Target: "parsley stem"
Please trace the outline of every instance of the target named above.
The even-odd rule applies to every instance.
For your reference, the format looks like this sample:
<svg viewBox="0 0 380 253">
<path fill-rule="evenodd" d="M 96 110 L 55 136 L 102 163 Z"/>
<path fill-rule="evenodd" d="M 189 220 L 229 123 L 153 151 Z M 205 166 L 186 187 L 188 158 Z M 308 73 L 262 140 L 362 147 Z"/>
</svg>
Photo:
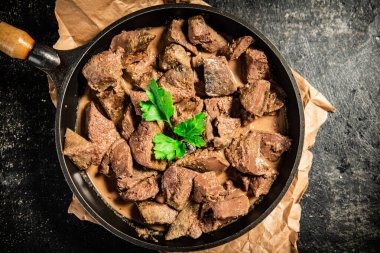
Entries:
<svg viewBox="0 0 380 253">
<path fill-rule="evenodd" d="M 173 130 L 173 127 L 170 119 L 168 120 L 167 121 L 171 129 Z"/>
</svg>

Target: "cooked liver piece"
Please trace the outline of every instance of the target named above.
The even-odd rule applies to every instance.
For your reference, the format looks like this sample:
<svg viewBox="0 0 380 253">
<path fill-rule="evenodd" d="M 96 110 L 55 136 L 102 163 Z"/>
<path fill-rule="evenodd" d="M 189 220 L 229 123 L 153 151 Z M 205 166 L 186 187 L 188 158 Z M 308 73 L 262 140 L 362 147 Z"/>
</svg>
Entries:
<svg viewBox="0 0 380 253">
<path fill-rule="evenodd" d="M 162 204 L 151 201 L 145 201 L 147 202 L 142 202 L 137 204 L 138 209 L 143 219 L 144 223 L 149 224 L 170 224 L 174 222 L 178 213 L 177 211 L 171 208 L 165 204 Z"/>
<path fill-rule="evenodd" d="M 237 90 L 237 83 L 235 79 L 231 70 L 229 69 L 227 59 L 223 56 L 216 59 L 210 58 L 204 59 L 203 63 L 204 69 L 205 91 L 207 95 L 212 97 L 217 96 L 224 96 L 229 95 L 233 93 Z"/>
<path fill-rule="evenodd" d="M 178 215 L 175 221 L 173 222 L 165 236 L 165 240 L 172 240 L 184 236 L 189 236 L 195 239 L 199 237 L 202 233 L 198 219 L 199 204 L 195 204 L 189 203 Z"/>
<path fill-rule="evenodd" d="M 256 82 L 251 84 L 247 87 L 244 87 L 241 91 L 240 97 L 241 103 L 245 110 L 252 114 L 256 115 L 257 116 L 262 116 L 266 108 L 270 91 L 270 82 L 269 82 L 265 80 L 260 80 Z"/>
<path fill-rule="evenodd" d="M 151 177 L 155 177 L 159 174 L 155 171 L 149 170 L 150 171 L 146 170 L 134 169 L 132 175 L 123 177 L 121 178 L 117 178 L 117 187 L 119 191 L 124 191 L 129 189 L 136 185 L 142 181 L 147 179 Z"/>
<path fill-rule="evenodd" d="M 233 219 L 218 220 L 209 215 L 205 217 L 200 220 L 200 226 L 203 233 L 208 233 L 216 230 L 222 226 L 222 225 L 227 223 Z M 207 205 L 206 208 L 208 208 Z M 203 210 L 203 207 L 202 208 Z"/>
<path fill-rule="evenodd" d="M 262 79 L 267 79 L 269 76 L 269 66 L 267 57 L 263 51 L 250 48 L 248 48 L 245 54 L 246 72 L 246 80 L 248 83 L 252 83 Z"/>
<path fill-rule="evenodd" d="M 211 120 L 211 118 L 207 112 L 206 113 L 206 128 L 204 132 L 202 134 L 203 139 L 207 142 L 211 142 L 214 138 L 214 131 L 213 126 Z"/>
<path fill-rule="evenodd" d="M 261 175 L 265 174 L 268 169 L 264 162 L 260 156 L 260 151 L 261 135 L 257 132 L 251 131 L 249 133 L 233 139 L 232 143 L 229 146 L 225 151 L 226 156 L 231 165 L 232 166 L 241 172 L 253 175 Z"/>
<path fill-rule="evenodd" d="M 196 47 L 187 41 L 186 37 L 182 30 L 183 25 L 185 21 L 182 19 L 174 19 L 169 26 L 167 32 L 166 38 L 167 42 L 172 43 L 176 43 L 184 47 L 189 51 L 194 54 L 198 54 L 198 51 Z"/>
<path fill-rule="evenodd" d="M 224 155 L 223 151 L 214 151 L 210 149 L 199 149 L 194 152 L 183 157 L 175 162 L 175 166 L 181 166 L 195 170 L 199 172 L 203 172 L 212 171 L 218 173 L 222 172 L 226 170 L 230 164 L 226 159 Z"/>
<path fill-rule="evenodd" d="M 291 140 L 287 137 L 277 133 L 261 133 L 261 154 L 266 158 L 271 161 L 277 161 L 283 153 L 289 150 L 291 146 Z"/>
<path fill-rule="evenodd" d="M 249 176 L 240 172 L 234 168 L 230 168 L 232 169 L 228 170 L 228 177 L 241 189 L 246 192 L 250 189 L 249 188 L 251 176 Z"/>
<path fill-rule="evenodd" d="M 215 121 L 215 126 L 217 130 L 220 137 L 223 137 L 232 135 L 235 131 L 237 129 L 241 127 L 241 119 L 239 118 L 232 118 L 221 115 L 222 116 L 218 116 Z"/>
<path fill-rule="evenodd" d="M 88 141 L 84 138 L 70 129 L 68 127 L 65 134 L 64 155 L 68 156 L 73 163 L 80 169 L 87 169 L 91 164 L 96 163 L 100 160 L 98 151 L 96 145 Z"/>
<path fill-rule="evenodd" d="M 182 167 L 176 166 L 172 166 L 166 170 L 163 175 L 161 188 L 165 199 L 167 204 L 173 207 L 178 210 L 182 210 L 188 202 L 191 194 L 193 183 L 193 178 L 198 174 L 191 170 Z"/>
<path fill-rule="evenodd" d="M 121 138 L 113 143 L 107 153 L 104 157 L 101 164 L 100 168 L 100 172 L 106 175 L 109 175 L 109 166 L 110 164 L 113 172 L 117 178 L 122 178 L 127 176 L 131 176 L 133 173 L 133 162 L 130 148 L 125 140 Z"/>
<path fill-rule="evenodd" d="M 131 104 L 129 104 L 126 108 L 126 110 L 125 110 L 121 124 L 121 135 L 122 135 L 124 139 L 128 140 L 131 134 L 134 132 L 135 128 L 134 115 L 133 108 Z"/>
<path fill-rule="evenodd" d="M 221 192 L 224 190 L 222 186 L 219 183 L 216 176 L 216 173 L 212 171 L 213 172 L 208 172 L 202 173 L 198 175 L 194 178 L 194 190 L 193 197 L 194 201 L 199 203 L 208 202 L 212 202 L 217 201 L 220 197 Z"/>
<path fill-rule="evenodd" d="M 268 173 L 262 176 L 253 177 L 251 180 L 250 185 L 252 191 L 254 196 L 258 198 L 259 197 L 262 195 L 268 194 L 270 189 L 278 174 L 279 173 L 274 170 L 270 170 Z"/>
<path fill-rule="evenodd" d="M 212 120 L 213 120 L 218 116 L 223 115 L 233 117 L 239 117 L 240 111 L 240 103 L 237 98 L 236 100 L 231 96 L 227 96 L 225 97 L 210 98 L 204 100 L 205 108 L 209 115 L 211 119 Z"/>
<path fill-rule="evenodd" d="M 136 115 L 140 115 L 142 114 L 140 104 L 140 102 L 144 101 L 148 101 L 148 97 L 147 97 L 145 92 L 139 91 L 137 91 L 131 90 L 129 96 L 130 94 L 131 103 L 133 104 L 135 111 Z"/>
<path fill-rule="evenodd" d="M 199 44 L 202 48 L 211 53 L 220 52 L 227 50 L 227 42 L 225 39 L 209 26 L 206 24 L 204 18 L 200 15 L 188 18 L 188 36 L 191 43 L 195 45 Z"/>
<path fill-rule="evenodd" d="M 179 65 L 183 65 L 189 67 L 190 67 L 190 57 L 186 51 L 183 47 L 177 44 L 171 43 L 173 44 L 171 44 L 165 48 L 164 52 L 160 55 L 159 60 L 159 67 L 164 70 L 172 69 L 173 68 Z"/>
<path fill-rule="evenodd" d="M 131 188 L 126 191 L 120 192 L 119 194 L 124 200 L 131 201 L 141 201 L 146 200 L 152 198 L 154 198 L 159 191 L 159 188 L 156 177 L 152 176 L 138 183 Z"/>
<path fill-rule="evenodd" d="M 162 76 L 162 73 L 156 70 L 152 65 L 154 65 L 156 61 L 156 56 L 155 52 L 151 50 L 147 53 L 147 57 L 138 62 L 132 63 L 127 66 L 125 71 L 126 75 L 126 79 L 132 84 L 137 87 L 142 89 L 145 90 L 147 89 L 148 85 L 152 79 L 153 78 L 157 80 Z"/>
<path fill-rule="evenodd" d="M 116 124 L 119 122 L 122 117 L 126 95 L 122 87 L 118 84 L 105 90 L 100 92 L 97 92 L 96 95 L 98 97 L 99 101 L 110 119 Z"/>
<path fill-rule="evenodd" d="M 161 171 L 165 170 L 166 166 L 166 162 L 162 160 L 155 160 L 153 156 L 153 144 L 152 140 L 156 134 L 161 133 L 162 129 L 158 125 L 157 123 L 153 122 L 147 122 L 142 120 L 136 131 L 132 133 L 129 139 L 129 143 L 132 153 L 134 159 L 141 165 L 148 168 Z"/>
<path fill-rule="evenodd" d="M 216 60 L 220 57 L 211 54 L 201 55 L 203 54 L 199 54 L 197 55 L 192 57 L 191 60 L 191 66 L 194 68 L 198 68 L 202 66 L 203 66 L 205 59 L 216 59 Z"/>
<path fill-rule="evenodd" d="M 88 108 L 87 117 L 87 131 L 89 139 L 97 146 L 100 155 L 96 161 L 94 161 L 94 164 L 99 165 L 104 155 L 108 150 L 113 143 L 120 138 L 121 138 L 113 122 L 102 115 L 98 110 L 93 102 L 91 102 Z"/>
<path fill-rule="evenodd" d="M 214 98 L 206 99 L 204 100 L 205 106 L 206 112 L 207 110 L 209 117 L 210 115 L 211 120 L 215 119 L 217 116 L 222 115 L 230 115 L 230 114 L 232 107 L 233 101 L 233 97 L 231 96 L 227 96 L 225 97 Z"/>
<path fill-rule="evenodd" d="M 280 109 L 284 106 L 284 102 L 280 99 L 278 97 L 276 93 L 271 91 L 268 97 L 268 101 L 265 109 L 265 113 L 270 113 L 276 111 Z"/>
<path fill-rule="evenodd" d="M 124 49 L 126 55 L 133 54 L 137 52 L 141 52 L 146 51 L 150 43 L 156 36 L 156 35 L 151 34 L 145 29 L 139 29 L 141 30 L 123 31 L 119 34 L 113 37 L 112 41 L 111 42 L 110 49 L 111 51 L 115 51 L 120 47 Z"/>
<path fill-rule="evenodd" d="M 123 73 L 122 68 L 121 59 L 122 53 L 118 51 L 114 53 L 110 51 L 104 51 L 91 57 L 91 58 L 86 64 L 83 68 L 82 72 L 85 78 L 87 79 L 89 87 L 96 91 L 103 91 L 111 86 L 120 79 Z"/>
<path fill-rule="evenodd" d="M 233 40 L 232 44 L 230 45 L 228 54 L 229 60 L 235 60 L 239 58 L 241 54 L 243 54 L 254 41 L 253 37 L 249 36 L 244 36 L 237 39 L 238 40 Z"/>
<path fill-rule="evenodd" d="M 185 99 L 175 104 L 174 103 L 175 111 L 172 119 L 174 125 L 178 125 L 180 123 L 192 118 L 199 113 L 202 112 L 203 106 L 203 100 L 198 97 L 193 97 L 191 98 Z"/>
<path fill-rule="evenodd" d="M 193 70 L 189 67 L 184 66 L 180 65 L 169 70 L 160 78 L 158 82 L 159 86 L 163 87 L 164 89 L 172 94 L 174 103 L 179 102 L 184 99 L 196 96 L 195 95 L 194 81 L 194 77 Z"/>
<path fill-rule="evenodd" d="M 249 200 L 247 196 L 245 195 L 240 195 L 232 198 L 228 198 L 214 202 L 209 202 L 205 205 L 208 207 L 212 210 L 213 216 L 216 219 L 221 219 L 221 220 L 230 218 L 234 218 L 247 214 L 250 206 Z"/>
</svg>

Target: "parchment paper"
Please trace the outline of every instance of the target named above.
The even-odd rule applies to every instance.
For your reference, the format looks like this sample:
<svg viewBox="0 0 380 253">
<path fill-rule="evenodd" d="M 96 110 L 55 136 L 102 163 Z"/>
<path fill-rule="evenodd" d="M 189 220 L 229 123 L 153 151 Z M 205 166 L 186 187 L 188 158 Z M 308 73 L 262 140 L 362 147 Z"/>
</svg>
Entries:
<svg viewBox="0 0 380 253">
<path fill-rule="evenodd" d="M 289 189 L 277 207 L 262 222 L 249 232 L 233 241 L 211 249 L 200 251 L 206 253 L 226 252 L 230 253 L 273 252 L 298 252 L 296 243 L 300 229 L 301 207 L 299 202 L 308 185 L 308 174 L 311 167 L 313 155 L 309 150 L 314 144 L 318 130 L 327 118 L 329 112 L 334 112 L 335 110 L 325 97 L 314 88 L 301 76 L 297 72 L 293 72 L 302 96 L 305 113 L 305 141 L 303 149 L 303 153 L 297 173 Z M 180 1 L 142 0 L 138 1 L 130 0 L 57 0 L 55 11 L 59 26 L 59 33 L 60 37 L 54 47 L 62 50 L 75 48 L 86 43 L 107 26 L 114 21 L 130 13 L 149 6 L 158 5 L 167 2 L 187 2 L 208 5 L 201 0 Z M 75 215 L 80 219 L 96 223 L 95 219 L 88 214 L 74 196 L 67 212 Z M 51 81 L 49 81 L 52 100 L 56 103 L 55 94 Z"/>
</svg>

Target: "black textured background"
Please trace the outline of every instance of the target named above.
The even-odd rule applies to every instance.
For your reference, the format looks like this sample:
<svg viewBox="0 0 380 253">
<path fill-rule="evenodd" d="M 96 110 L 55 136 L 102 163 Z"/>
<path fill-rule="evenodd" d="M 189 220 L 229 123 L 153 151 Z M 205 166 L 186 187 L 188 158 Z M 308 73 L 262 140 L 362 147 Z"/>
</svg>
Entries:
<svg viewBox="0 0 380 253">
<path fill-rule="evenodd" d="M 301 252 L 333 252 L 350 251 L 375 252 L 380 249 L 380 213 L 379 178 L 380 112 L 379 100 L 380 72 L 380 0 L 364 1 L 347 0 L 277 1 L 224 1 L 209 0 L 210 4 L 222 10 L 236 15 L 263 31 L 280 50 L 293 68 L 303 75 L 333 103 L 337 110 L 321 129 L 313 151 L 314 157 L 308 190 L 302 200 L 301 230 L 298 245 Z M 147 252 L 142 249 L 122 241 L 100 227 L 87 222 L 82 222 L 66 212 L 72 195 L 59 168 L 54 141 L 54 109 L 48 94 L 46 76 L 25 63 L 0 55 L 0 252 L 26 251 L 35 252 L 96 252 L 100 251 L 115 252 Z M 51 45 L 58 39 L 57 24 L 54 15 L 54 0 L 27 1 L 0 0 L 0 19 L 25 30 L 36 40 Z"/>
</svg>

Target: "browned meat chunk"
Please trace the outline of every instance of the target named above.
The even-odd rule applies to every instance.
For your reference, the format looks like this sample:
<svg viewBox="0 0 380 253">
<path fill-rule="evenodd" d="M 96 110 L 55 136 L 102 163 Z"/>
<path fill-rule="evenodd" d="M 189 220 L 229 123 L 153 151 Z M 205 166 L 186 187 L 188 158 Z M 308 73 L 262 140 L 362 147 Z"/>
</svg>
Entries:
<svg viewBox="0 0 380 253">
<path fill-rule="evenodd" d="M 145 180 L 151 177 L 155 177 L 159 174 L 155 171 L 153 171 L 134 169 L 132 175 L 123 177 L 121 178 L 117 178 L 117 187 L 119 191 L 124 191 L 129 189 L 133 187 L 144 180 Z"/>
<path fill-rule="evenodd" d="M 93 56 L 88 62 L 87 62 L 82 71 L 83 75 L 87 80 L 89 85 L 93 90 L 98 91 L 103 91 L 113 85 L 117 80 L 121 78 L 122 74 L 122 69 L 121 58 L 122 54 L 118 51 L 119 52 L 114 53 L 110 51 L 105 51 Z"/>
<path fill-rule="evenodd" d="M 229 136 L 233 134 L 235 130 L 241 127 L 241 122 L 240 118 L 232 118 L 221 115 L 222 116 L 218 116 L 215 121 L 215 126 L 217 130 L 220 137 L 222 137 Z"/>
<path fill-rule="evenodd" d="M 192 118 L 199 113 L 202 112 L 203 106 L 203 100 L 197 97 L 191 97 L 193 98 L 185 99 L 183 100 L 175 104 L 174 103 L 175 111 L 175 112 L 172 119 L 174 124 L 174 125 L 178 125 L 180 123 Z"/>
<path fill-rule="evenodd" d="M 126 95 L 123 89 L 120 85 L 115 85 L 114 87 L 110 87 L 107 89 L 103 91 L 97 92 L 96 95 L 105 111 L 111 120 L 116 124 L 122 117 Z"/>
<path fill-rule="evenodd" d="M 225 224 L 232 220 L 233 219 L 218 220 L 212 217 L 212 213 L 209 208 L 208 210 L 204 211 L 206 213 L 200 222 L 201 229 L 203 233 L 208 233 L 216 230 Z M 209 207 L 204 206 L 207 208 Z M 203 206 L 202 209 L 203 211 Z"/>
<path fill-rule="evenodd" d="M 221 52 L 227 49 L 227 42 L 225 39 L 209 26 L 206 24 L 204 18 L 200 15 L 192 17 L 188 19 L 188 36 L 191 43 L 195 45 L 201 45 L 202 48 L 211 53 Z"/>
<path fill-rule="evenodd" d="M 135 111 L 136 115 L 140 115 L 142 114 L 140 104 L 140 102 L 144 101 L 148 101 L 148 99 L 145 92 L 137 91 L 135 91 L 131 90 L 129 96 L 130 94 L 131 103 L 133 104 Z"/>
<path fill-rule="evenodd" d="M 120 196 L 125 200 L 130 201 L 143 201 L 152 198 L 154 198 L 159 191 L 159 188 L 156 177 L 152 176 L 138 183 L 131 188 L 126 191 L 120 192 Z"/>
<path fill-rule="evenodd" d="M 193 68 L 197 68 L 203 66 L 205 60 L 208 59 L 213 59 L 218 60 L 219 58 L 218 56 L 212 55 L 203 55 L 199 54 L 191 58 L 191 64 Z"/>
<path fill-rule="evenodd" d="M 146 90 L 148 86 L 148 85 L 152 79 L 153 78 L 157 80 L 162 76 L 162 73 L 156 70 L 152 65 L 154 65 L 156 60 L 156 55 L 153 51 L 149 51 L 146 57 L 142 60 L 138 62 L 132 63 L 127 66 L 125 71 L 127 80 L 133 85 L 144 90 Z"/>
<path fill-rule="evenodd" d="M 80 169 L 87 169 L 91 164 L 96 163 L 101 159 L 97 150 L 96 145 L 88 141 L 80 135 L 69 129 L 66 130 L 65 138 L 64 151 L 64 155 L 68 156 L 73 163 Z"/>
<path fill-rule="evenodd" d="M 178 213 L 176 210 L 174 210 L 165 204 L 162 204 L 150 201 L 145 201 L 147 202 L 142 202 L 137 204 L 138 209 L 143 219 L 144 223 L 149 224 L 170 224 L 174 222 Z"/>
<path fill-rule="evenodd" d="M 203 64 L 204 68 L 205 91 L 208 96 L 224 96 L 229 95 L 233 93 L 237 90 L 237 83 L 235 79 L 231 70 L 229 69 L 227 59 L 223 56 L 216 59 L 210 58 L 205 59 Z"/>
<path fill-rule="evenodd" d="M 168 29 L 166 37 L 168 43 L 176 43 L 184 47 L 189 51 L 194 54 L 198 54 L 198 51 L 196 47 L 188 42 L 182 30 L 182 27 L 185 21 L 182 19 L 175 20 L 175 18 L 171 23 Z"/>
<path fill-rule="evenodd" d="M 251 177 L 247 175 L 240 172 L 234 168 L 230 168 L 232 169 L 228 170 L 228 177 L 233 180 L 233 182 L 245 192 L 249 190 L 250 179 Z"/>
<path fill-rule="evenodd" d="M 216 128 L 217 132 L 219 136 L 215 137 L 214 136 L 213 143 L 215 148 L 220 149 L 225 148 L 229 146 L 232 140 L 233 136 L 235 136 L 239 134 L 242 130 L 241 125 L 241 119 L 239 118 L 232 118 L 222 115 L 220 116 L 219 116 L 214 120 L 214 124 Z"/>
<path fill-rule="evenodd" d="M 112 42 L 111 40 L 110 50 L 115 52 L 118 48 L 120 48 L 124 49 L 126 55 L 135 54 L 138 52 L 142 52 L 146 51 L 150 43 L 156 36 L 152 34 L 151 34 L 145 29 L 140 29 L 142 30 L 123 31 L 119 34 L 113 37 Z"/>
<path fill-rule="evenodd" d="M 133 163 L 130 148 L 125 140 L 121 138 L 112 144 L 108 152 L 103 158 L 100 168 L 100 172 L 106 175 L 110 175 L 109 165 L 111 165 L 112 170 L 116 177 L 119 178 L 130 176 L 133 174 Z"/>
<path fill-rule="evenodd" d="M 259 197 L 262 195 L 264 195 L 268 194 L 270 189 L 278 174 L 278 172 L 274 170 L 271 169 L 268 173 L 262 176 L 254 177 L 251 180 L 250 186 L 254 196 L 258 198 Z"/>
<path fill-rule="evenodd" d="M 205 99 L 204 101 L 206 110 L 212 120 L 216 118 L 217 116 L 222 115 L 230 115 L 230 112 L 232 107 L 233 101 L 233 97 L 229 96 L 225 97 L 215 98 Z"/>
<path fill-rule="evenodd" d="M 194 97 L 195 95 L 194 80 L 194 76 L 192 68 L 180 65 L 176 67 L 167 71 L 159 80 L 158 84 L 162 87 L 167 91 L 171 93 L 173 97 L 173 102 L 175 103 L 187 98 Z"/>
<path fill-rule="evenodd" d="M 205 208 L 206 210 L 208 209 L 212 212 L 213 218 L 218 219 L 225 220 L 223 219 L 235 218 L 239 216 L 246 215 L 248 212 L 250 205 L 248 197 L 245 195 L 238 195 L 240 196 L 226 197 L 225 199 L 217 201 L 218 202 L 207 202 L 209 203 L 205 204 Z"/>
<path fill-rule="evenodd" d="M 291 140 L 287 137 L 280 134 L 274 133 L 261 133 L 261 154 L 266 158 L 271 161 L 277 161 L 283 153 L 289 150 L 291 146 Z"/>
<path fill-rule="evenodd" d="M 262 116 L 266 108 L 270 91 L 270 84 L 268 81 L 264 80 L 260 80 L 242 89 L 241 90 L 240 99 L 242 105 L 246 111 L 257 116 Z"/>
<path fill-rule="evenodd" d="M 203 172 L 212 171 L 219 173 L 224 171 L 228 168 L 230 164 L 226 159 L 222 151 L 215 151 L 208 149 L 199 149 L 194 152 L 183 157 L 175 162 L 175 166 L 181 166 L 195 170 L 199 172 Z"/>
<path fill-rule="evenodd" d="M 204 101 L 205 107 L 211 119 L 212 120 L 213 120 L 218 116 L 223 115 L 238 118 L 240 113 L 240 103 L 237 99 L 233 99 L 233 97 L 229 96 L 225 97 L 222 97 L 206 99 Z"/>
<path fill-rule="evenodd" d="M 162 191 L 167 204 L 173 207 L 178 210 L 182 210 L 189 200 L 192 189 L 193 182 L 193 178 L 197 175 L 197 173 L 188 169 L 181 167 L 176 166 L 172 166 L 166 170 L 163 175 L 162 180 Z"/>
<path fill-rule="evenodd" d="M 184 236 L 189 236 L 195 239 L 201 236 L 202 233 L 198 219 L 199 204 L 189 204 L 179 213 L 176 219 L 172 224 L 169 229 L 165 237 L 166 240 L 172 240 Z"/>
<path fill-rule="evenodd" d="M 124 139 L 128 140 L 131 134 L 134 132 L 135 128 L 134 116 L 133 109 L 132 105 L 128 105 L 124 113 L 123 118 L 121 124 L 121 134 L 124 138 Z"/>
<path fill-rule="evenodd" d="M 141 30 L 123 31 L 118 35 L 114 36 L 111 42 L 110 48 L 112 51 L 116 51 L 118 47 L 120 47 L 124 49 L 127 54 L 132 53 L 138 51 L 145 51 L 149 45 L 149 44 L 155 37 L 155 35 L 150 34 L 147 30 L 143 29 Z"/>
<path fill-rule="evenodd" d="M 254 41 L 253 37 L 249 36 L 244 36 L 239 38 L 236 40 L 234 40 L 229 48 L 228 57 L 229 55 L 229 60 L 235 60 L 239 58 L 241 54 L 243 54 Z"/>
<path fill-rule="evenodd" d="M 213 140 L 214 136 L 214 131 L 213 126 L 211 121 L 211 117 L 209 116 L 207 112 L 206 113 L 206 128 L 204 132 L 202 134 L 203 139 L 207 142 L 211 142 Z"/>
<path fill-rule="evenodd" d="M 162 160 L 155 160 L 153 157 L 153 144 L 152 140 L 156 134 L 161 133 L 162 129 L 154 122 L 150 122 L 142 121 L 136 130 L 136 131 L 132 133 L 129 140 L 129 144 L 131 148 L 132 154 L 134 159 L 141 165 L 151 169 L 163 171 L 166 167 L 166 162 Z"/>
<path fill-rule="evenodd" d="M 213 172 L 207 172 L 197 175 L 194 179 L 194 190 L 193 197 L 194 201 L 198 202 L 199 203 L 208 202 L 212 202 L 217 201 L 220 197 L 221 192 L 224 190 L 222 186 L 219 183 L 216 176 L 216 173 L 212 171 Z"/>
<path fill-rule="evenodd" d="M 139 227 L 135 226 L 135 230 L 138 236 L 147 240 L 148 239 L 149 239 L 151 235 L 150 236 L 150 232 L 149 229 L 141 227 Z"/>
<path fill-rule="evenodd" d="M 250 174 L 255 175 L 263 175 L 268 169 L 264 162 L 260 156 L 260 149 L 261 137 L 259 133 L 252 131 L 245 135 L 243 135 L 237 138 L 234 138 L 232 142 L 226 150 L 226 156 L 230 163 L 234 167 L 241 172 Z"/>
<path fill-rule="evenodd" d="M 173 44 L 171 44 L 165 48 L 164 52 L 160 55 L 159 63 L 159 67 L 164 70 L 172 69 L 173 68 L 179 65 L 183 65 L 189 67 L 190 67 L 190 57 L 183 47 L 177 44 L 171 43 Z"/>
<path fill-rule="evenodd" d="M 99 160 L 94 161 L 96 165 L 99 165 L 104 155 L 108 150 L 113 143 L 120 138 L 121 138 L 115 127 L 114 123 L 110 120 L 109 120 L 100 113 L 93 102 L 91 102 L 88 108 L 87 119 L 87 129 L 89 140 L 95 143 L 99 151 L 100 157 L 99 155 Z"/>
<path fill-rule="evenodd" d="M 267 103 L 266 107 L 264 111 L 267 113 L 270 113 L 276 111 L 280 109 L 284 106 L 284 102 L 280 99 L 278 97 L 276 93 L 274 92 L 270 92 Z"/>
<path fill-rule="evenodd" d="M 252 83 L 262 79 L 267 79 L 269 76 L 269 67 L 268 60 L 264 52 L 256 49 L 248 48 L 245 55 L 246 69 L 246 80 L 248 83 Z"/>
</svg>

